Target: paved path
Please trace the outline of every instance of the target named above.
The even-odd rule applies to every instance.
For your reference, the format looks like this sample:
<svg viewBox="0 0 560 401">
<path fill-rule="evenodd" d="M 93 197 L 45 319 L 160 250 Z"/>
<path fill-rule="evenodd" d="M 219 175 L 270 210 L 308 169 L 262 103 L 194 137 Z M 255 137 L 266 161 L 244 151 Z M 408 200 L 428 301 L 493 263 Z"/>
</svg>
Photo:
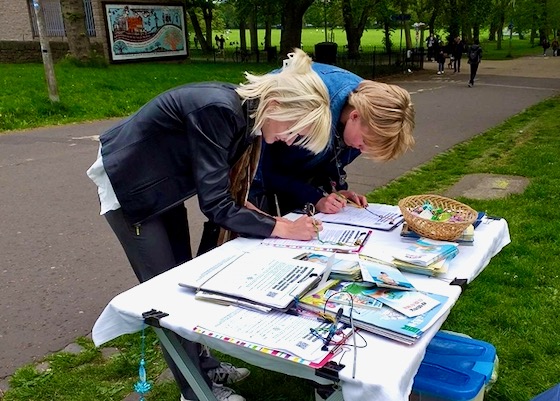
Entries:
<svg viewBox="0 0 560 401">
<path fill-rule="evenodd" d="M 0 204 L 2 208 L 0 212 L 0 253 L 2 257 L 0 272 L 0 379 L 12 374 L 18 367 L 61 349 L 77 337 L 87 335 L 99 314 L 112 297 L 137 283 L 117 241 L 103 219 L 99 216 L 95 188 L 84 173 L 94 159 L 99 145 L 94 138 L 115 121 L 96 122 L 0 134 Z M 497 124 L 531 105 L 560 92 L 560 57 L 546 59 L 541 57 L 503 62 L 482 62 L 475 88 L 466 88 L 467 73 L 435 75 L 435 64 L 428 63 L 425 71 L 391 79 L 411 92 L 417 109 L 416 146 L 414 151 L 393 162 L 379 165 L 359 157 L 349 168 L 350 183 L 353 188 L 364 193 L 385 184 L 443 151 Z M 203 220 L 194 198 L 187 202 L 192 225 L 193 245 L 198 243 Z"/>
</svg>

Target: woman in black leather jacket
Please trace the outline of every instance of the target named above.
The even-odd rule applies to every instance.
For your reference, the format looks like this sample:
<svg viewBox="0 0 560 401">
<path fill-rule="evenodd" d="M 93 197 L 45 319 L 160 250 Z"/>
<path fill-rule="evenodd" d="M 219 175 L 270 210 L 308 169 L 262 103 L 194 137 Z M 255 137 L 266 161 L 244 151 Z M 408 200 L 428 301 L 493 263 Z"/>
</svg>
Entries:
<svg viewBox="0 0 560 401">
<path fill-rule="evenodd" d="M 265 214 L 246 201 L 248 188 L 260 154 L 260 142 L 272 143 L 278 141 L 301 146 L 315 153 L 322 151 L 328 144 L 331 121 L 327 88 L 311 67 L 311 59 L 302 51 L 296 48 L 280 73 L 257 76 L 246 73 L 247 83 L 240 86 L 216 82 L 188 84 L 170 90 L 154 98 L 133 115 L 114 126 L 100 136 L 101 145 L 98 158 L 88 171 L 88 176 L 97 184 L 101 210 L 122 245 L 138 279 L 143 282 L 192 258 L 187 215 L 184 201 L 197 194 L 202 212 L 213 222 L 229 232 L 252 237 L 276 237 L 304 240 L 312 239 L 322 227 L 320 222 L 305 215 L 294 221 Z M 194 394 L 173 363 L 166 355 L 184 399 L 193 399 Z M 213 392 L 219 400 L 240 401 L 245 400 L 230 389 L 213 384 Z M 216 371 L 225 367 L 210 357 L 200 357 L 200 369 L 215 378 Z M 185 340 L 183 344 L 189 355 L 200 356 L 200 345 Z M 234 368 L 231 377 L 247 376 L 243 370 Z"/>
</svg>

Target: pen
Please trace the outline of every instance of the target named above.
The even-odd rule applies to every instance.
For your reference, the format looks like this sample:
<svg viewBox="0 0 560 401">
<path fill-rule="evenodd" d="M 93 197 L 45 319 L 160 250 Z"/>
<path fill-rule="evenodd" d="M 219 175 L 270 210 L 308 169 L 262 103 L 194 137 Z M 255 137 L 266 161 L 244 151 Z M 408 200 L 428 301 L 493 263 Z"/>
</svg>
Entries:
<svg viewBox="0 0 560 401">
<path fill-rule="evenodd" d="M 324 344 L 322 348 L 323 352 L 328 350 L 328 346 L 329 344 L 333 338 L 337 330 L 338 325 L 343 313 L 343 308 L 339 308 L 337 312 L 333 323 L 330 328 L 327 336 L 324 340 Z"/>
</svg>

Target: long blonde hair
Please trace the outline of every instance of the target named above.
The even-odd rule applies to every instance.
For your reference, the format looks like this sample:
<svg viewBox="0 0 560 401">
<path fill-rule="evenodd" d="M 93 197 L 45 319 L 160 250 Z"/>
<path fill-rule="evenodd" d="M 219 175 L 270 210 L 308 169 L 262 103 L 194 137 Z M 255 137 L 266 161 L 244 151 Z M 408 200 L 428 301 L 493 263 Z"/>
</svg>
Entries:
<svg viewBox="0 0 560 401">
<path fill-rule="evenodd" d="M 375 160 L 386 161 L 395 159 L 413 146 L 415 142 L 413 135 L 415 112 L 410 95 L 406 90 L 398 86 L 368 80 L 364 80 L 359 85 L 357 89 L 349 95 L 348 104 L 357 110 L 363 122 L 367 124 L 368 134 L 363 137 L 364 143 L 366 148 L 364 152 L 367 156 Z"/>
<path fill-rule="evenodd" d="M 245 72 L 245 76 L 248 82 L 237 87 L 237 92 L 244 101 L 250 99 L 259 99 L 258 107 L 251 117 L 255 119 L 253 133 L 259 132 L 267 118 L 279 121 L 297 121 L 287 131 L 277 134 L 290 134 L 290 138 L 307 129 L 307 134 L 299 139 L 294 143 L 314 153 L 320 153 L 329 143 L 332 117 L 331 118 L 329 95 L 326 86 L 317 74 L 311 68 L 312 59 L 301 49 L 294 49 L 294 52 L 289 54 L 283 68 L 277 73 L 270 73 L 260 76 Z"/>
</svg>

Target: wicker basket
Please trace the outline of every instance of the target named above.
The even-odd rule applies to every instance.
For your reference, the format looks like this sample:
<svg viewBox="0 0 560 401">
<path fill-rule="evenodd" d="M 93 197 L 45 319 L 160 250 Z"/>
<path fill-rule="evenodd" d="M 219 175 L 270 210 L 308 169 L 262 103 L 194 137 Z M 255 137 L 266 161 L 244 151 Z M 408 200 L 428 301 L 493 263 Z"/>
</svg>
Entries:
<svg viewBox="0 0 560 401">
<path fill-rule="evenodd" d="M 441 196 L 435 195 L 417 195 L 407 197 L 399 201 L 398 205 L 409 228 L 418 234 L 424 237 L 439 240 L 454 240 L 461 236 L 465 229 L 477 219 L 477 212 L 468 206 L 455 200 Z M 461 216 L 463 220 L 459 222 L 440 221 L 436 221 L 423 218 L 411 212 L 413 210 L 425 204 L 427 201 L 434 207 L 452 211 L 453 214 Z"/>
</svg>

